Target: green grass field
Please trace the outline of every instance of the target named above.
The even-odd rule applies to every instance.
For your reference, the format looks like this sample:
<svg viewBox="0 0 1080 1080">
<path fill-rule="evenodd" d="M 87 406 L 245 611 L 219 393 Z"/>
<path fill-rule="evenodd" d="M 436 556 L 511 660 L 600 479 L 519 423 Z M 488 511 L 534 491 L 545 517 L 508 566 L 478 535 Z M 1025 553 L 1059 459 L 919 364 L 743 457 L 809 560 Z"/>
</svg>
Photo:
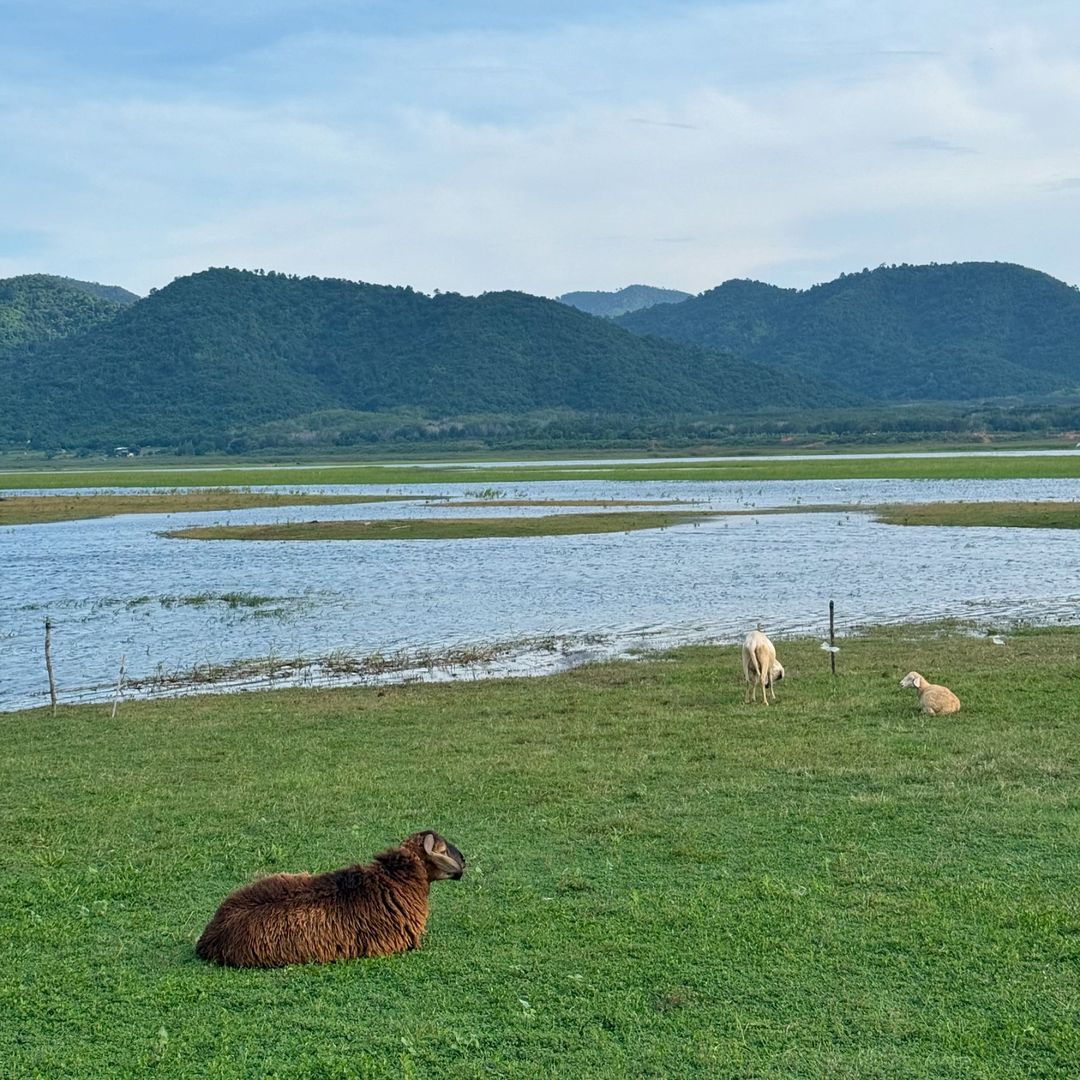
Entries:
<svg viewBox="0 0 1080 1080">
<path fill-rule="evenodd" d="M 985 1078 L 1075 1078 L 1080 1072 L 1080 748 L 1076 724 L 1080 631 L 1013 632 L 1002 648 L 983 638 L 923 626 L 842 639 L 836 680 L 817 641 L 777 643 L 788 672 L 774 707 L 745 706 L 736 649 L 701 647 L 534 680 L 208 697 L 103 706 L 4 715 L 0 866 L 0 1069 L 6 1077 L 474 1077 Z M 440 830 L 469 857 L 464 880 L 435 884 L 426 947 L 386 959 L 263 971 L 223 971 L 196 960 L 191 944 L 225 893 L 259 873 L 344 866 L 423 826 Z M 957 717 L 923 718 L 897 680 L 911 667 L 953 687 L 964 704 Z"/>
<path fill-rule="evenodd" d="M 1033 456 L 986 457 L 960 453 L 936 458 L 891 457 L 868 459 L 841 455 L 815 461 L 742 459 L 735 461 L 658 461 L 635 465 L 596 464 L 574 465 L 536 464 L 407 466 L 403 464 L 316 464 L 274 468 L 251 465 L 190 468 L 155 468 L 137 464 L 79 469 L 16 470 L 0 471 L 0 490 L 84 487 L 159 487 L 345 484 L 475 483 L 480 484 L 568 480 L 732 480 L 886 478 L 968 479 L 1080 477 L 1080 456 Z"/>
</svg>

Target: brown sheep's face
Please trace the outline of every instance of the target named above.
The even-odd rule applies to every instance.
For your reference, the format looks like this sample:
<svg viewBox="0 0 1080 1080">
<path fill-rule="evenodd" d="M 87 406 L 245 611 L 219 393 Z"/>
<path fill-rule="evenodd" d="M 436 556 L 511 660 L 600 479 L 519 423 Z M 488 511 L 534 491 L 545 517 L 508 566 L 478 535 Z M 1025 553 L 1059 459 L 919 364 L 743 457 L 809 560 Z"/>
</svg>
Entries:
<svg viewBox="0 0 1080 1080">
<path fill-rule="evenodd" d="M 465 865 L 465 858 L 461 852 L 437 833 L 429 831 L 414 834 L 408 839 L 415 844 L 418 852 L 424 860 L 429 881 L 448 879 L 458 880 L 462 877 Z"/>
</svg>

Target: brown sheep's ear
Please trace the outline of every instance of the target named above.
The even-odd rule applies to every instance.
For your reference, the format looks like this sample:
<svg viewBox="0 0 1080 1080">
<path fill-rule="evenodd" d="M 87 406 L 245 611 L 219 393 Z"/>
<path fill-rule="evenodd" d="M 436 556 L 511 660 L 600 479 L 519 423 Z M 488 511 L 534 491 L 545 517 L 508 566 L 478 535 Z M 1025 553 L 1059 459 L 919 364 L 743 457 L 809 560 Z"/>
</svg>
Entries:
<svg viewBox="0 0 1080 1080">
<path fill-rule="evenodd" d="M 452 877 L 460 877 L 463 869 L 463 863 L 448 852 L 446 843 L 434 833 L 428 833 L 424 835 L 423 848 L 430 864 L 443 874 Z"/>
</svg>

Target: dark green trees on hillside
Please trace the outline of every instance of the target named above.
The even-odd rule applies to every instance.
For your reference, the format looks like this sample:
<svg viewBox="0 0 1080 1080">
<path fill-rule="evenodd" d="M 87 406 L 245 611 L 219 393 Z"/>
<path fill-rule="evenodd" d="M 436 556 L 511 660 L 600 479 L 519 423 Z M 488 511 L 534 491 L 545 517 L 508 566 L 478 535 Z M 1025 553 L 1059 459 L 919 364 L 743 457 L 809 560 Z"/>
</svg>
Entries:
<svg viewBox="0 0 1080 1080">
<path fill-rule="evenodd" d="M 84 284 L 48 275 L 26 275 L 0 281 L 0 356 L 24 346 L 46 342 L 83 333 L 104 322 L 111 320 L 125 306 L 111 299 L 88 291 Z"/>
<path fill-rule="evenodd" d="M 801 292 L 750 281 L 731 281 L 680 304 L 652 308 L 620 317 L 618 324 L 639 333 L 726 350 L 788 372 L 829 377 L 872 400 L 961 400 L 1080 387 L 1080 292 L 1040 272 L 1001 262 L 885 267 L 848 275 Z"/>
<path fill-rule="evenodd" d="M 820 408 L 913 401 L 970 402 L 1012 395 L 1059 394 L 1064 405 L 1080 385 L 1080 293 L 1046 275 L 1003 263 L 887 267 L 850 275 L 802 292 L 748 281 L 731 281 L 700 296 L 606 320 L 561 303 L 516 292 L 423 295 L 411 289 L 218 268 L 180 279 L 142 300 L 116 304 L 98 287 L 40 274 L 0 282 L 0 445 L 49 448 L 130 445 L 241 447 L 283 423 L 301 431 L 306 416 L 348 415 L 331 438 L 362 440 L 382 431 L 459 431 L 587 430 L 602 440 L 617 431 L 649 432 L 718 421 L 737 424 L 755 413 L 790 419 Z"/>
<path fill-rule="evenodd" d="M 816 404 L 832 400 L 836 393 L 799 376 L 780 381 L 769 371 L 711 351 L 644 338 L 559 303 L 519 293 L 493 293 L 471 298 L 450 293 L 429 297 L 409 289 L 216 268 L 181 279 L 75 337 L 0 354 L 0 373 L 13 391 L 0 408 L 0 432 L 5 441 L 41 445 L 99 442 L 158 444 L 243 431 L 260 424 L 334 408 L 376 413 L 410 405 L 433 417 L 470 413 L 519 413 L 548 408 L 649 416 L 754 407 L 763 402 Z"/>
</svg>

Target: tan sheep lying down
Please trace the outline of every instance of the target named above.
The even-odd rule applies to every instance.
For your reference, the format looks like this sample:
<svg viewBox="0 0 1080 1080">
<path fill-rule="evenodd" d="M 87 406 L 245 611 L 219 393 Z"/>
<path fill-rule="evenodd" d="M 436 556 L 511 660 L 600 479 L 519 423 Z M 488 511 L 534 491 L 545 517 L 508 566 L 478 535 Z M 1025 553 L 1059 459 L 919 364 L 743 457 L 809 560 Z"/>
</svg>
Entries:
<svg viewBox="0 0 1080 1080">
<path fill-rule="evenodd" d="M 385 955 L 418 947 L 427 922 L 429 882 L 442 879 L 461 879 L 466 861 L 460 851 L 432 830 L 411 834 L 402 843 L 375 856 L 369 865 L 356 865 L 323 874 L 276 874 L 244 885 L 226 897 L 197 942 L 196 951 L 201 958 L 232 967 L 275 967 L 291 964 Z"/>
<path fill-rule="evenodd" d="M 960 702 L 956 695 L 946 687 L 930 683 L 918 672 L 910 671 L 900 682 L 901 688 L 913 688 L 917 691 L 921 712 L 930 715 L 941 715 L 954 713 L 960 710 Z"/>
</svg>

